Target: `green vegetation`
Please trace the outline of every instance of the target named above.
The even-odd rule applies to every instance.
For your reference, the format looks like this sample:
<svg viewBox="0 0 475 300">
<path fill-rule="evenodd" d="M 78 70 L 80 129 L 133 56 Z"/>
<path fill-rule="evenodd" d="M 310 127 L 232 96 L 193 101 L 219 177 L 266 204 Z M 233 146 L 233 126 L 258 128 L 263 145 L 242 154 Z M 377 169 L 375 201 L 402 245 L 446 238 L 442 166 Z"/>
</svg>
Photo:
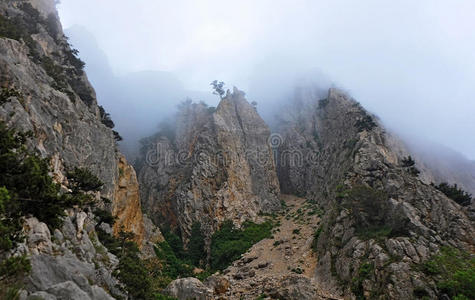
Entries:
<svg viewBox="0 0 475 300">
<path fill-rule="evenodd" d="M 356 230 L 360 231 L 377 228 L 385 225 L 388 197 L 386 193 L 382 191 L 373 189 L 373 188 L 363 185 L 357 185 L 348 191 L 347 198 L 352 214 L 355 220 L 355 226 L 357 226 Z"/>
<path fill-rule="evenodd" d="M 21 234 L 22 226 L 22 217 L 30 215 L 47 224 L 51 229 L 60 227 L 65 209 L 75 205 L 80 205 L 92 202 L 92 197 L 84 192 L 97 189 L 100 181 L 87 170 L 76 171 L 70 181 L 74 183 L 71 193 L 60 193 L 60 186 L 54 182 L 50 174 L 49 160 L 27 150 L 26 145 L 27 139 L 31 137 L 31 133 L 17 132 L 13 129 L 8 129 L 4 123 L 0 121 L 0 255 L 4 255 L 8 251 L 14 248 L 23 238 Z M 13 283 L 25 273 L 29 271 L 29 261 L 23 257 L 10 257 L 0 262 L 0 286 L 14 287 Z M 14 289 L 9 292 L 14 296 Z M 77 176 L 78 172 L 84 176 Z"/>
<path fill-rule="evenodd" d="M 156 294 L 154 298 L 154 300 L 177 300 L 177 299 L 172 297 L 160 294 Z"/>
<path fill-rule="evenodd" d="M 211 85 L 213 90 L 213 94 L 218 95 L 222 100 L 225 94 L 225 92 L 224 87 L 225 83 L 221 81 L 222 82 L 218 82 L 217 80 L 215 80 L 209 85 Z"/>
<path fill-rule="evenodd" d="M 115 126 L 115 125 L 111 118 L 109 113 L 107 113 L 103 107 L 99 105 L 98 107 L 99 109 L 101 120 L 103 124 L 110 128 L 114 128 Z"/>
<path fill-rule="evenodd" d="M 18 26 L 17 27 L 14 20 L 8 19 L 2 15 L 0 15 L 0 37 L 13 39 L 19 41 L 22 37 L 24 32 L 20 29 L 22 28 Z"/>
<path fill-rule="evenodd" d="M 411 174 L 415 176 L 417 176 L 421 173 L 420 172 L 415 166 L 415 162 L 411 156 L 409 156 L 402 159 L 402 166 L 407 169 L 407 171 Z"/>
<path fill-rule="evenodd" d="M 209 107 L 208 108 L 208 113 L 211 114 L 215 113 L 216 111 L 216 107 L 211 106 Z"/>
<path fill-rule="evenodd" d="M 75 167 L 72 171 L 67 172 L 67 177 L 69 181 L 71 189 L 75 192 L 86 191 L 84 192 L 95 191 L 100 191 L 103 185 L 103 182 L 93 174 L 88 169 Z"/>
<path fill-rule="evenodd" d="M 472 200 L 472 195 L 459 188 L 458 188 L 457 184 L 455 184 L 451 185 L 445 182 L 444 182 L 440 184 L 435 186 L 435 187 L 447 196 L 459 204 L 463 206 L 469 206 Z"/>
<path fill-rule="evenodd" d="M 318 240 L 322 232 L 323 228 L 321 225 L 315 232 L 313 236 L 313 239 L 311 247 L 314 252 L 317 252 L 318 246 Z"/>
<path fill-rule="evenodd" d="M 293 272 L 297 274 L 301 274 L 303 273 L 303 269 L 302 269 L 299 267 L 295 268 L 293 268 L 292 267 L 291 272 Z"/>
<path fill-rule="evenodd" d="M 185 250 L 180 236 L 174 233 L 167 228 L 162 231 L 166 241 L 156 244 L 155 251 L 160 265 L 160 269 L 156 271 L 157 287 L 161 289 L 165 287 L 173 280 L 177 278 L 188 277 L 195 277 L 201 280 L 206 278 L 211 274 L 208 270 L 198 274 L 194 274 L 193 271 L 196 267 L 203 267 L 206 262 L 206 255 L 204 239 L 201 229 L 201 225 L 198 221 L 192 224 L 192 229 L 190 239 Z"/>
<path fill-rule="evenodd" d="M 93 213 L 97 217 L 99 221 L 98 224 L 102 223 L 103 222 L 108 224 L 112 226 L 115 222 L 117 218 L 118 217 L 113 216 L 109 211 L 101 209 L 95 209 Z"/>
<path fill-rule="evenodd" d="M 3 225 L 9 228 L 16 227 L 19 217 L 30 214 L 36 217 L 50 226 L 56 228 L 60 226 L 64 208 L 68 207 L 71 199 L 64 195 L 59 195 L 59 185 L 53 182 L 49 174 L 49 163 L 47 159 L 40 158 L 39 156 L 28 152 L 25 145 L 27 138 L 32 135 L 29 133 L 18 133 L 14 130 L 8 129 L 4 123 L 0 123 L 0 187 L 4 187 L 7 190 L 8 196 L 4 196 L 3 202 L 4 210 L 2 221 Z M 9 237 L 16 241 L 15 235 Z"/>
<path fill-rule="evenodd" d="M 406 219 L 398 214 L 388 215 L 389 209 L 388 205 L 389 197 L 384 191 L 377 190 L 365 185 L 357 185 L 350 189 L 345 189 L 341 186 L 337 188 L 337 198 L 341 201 L 343 206 L 349 209 L 353 218 L 356 234 L 363 240 L 371 239 L 381 240 L 387 237 L 394 236 L 402 236 L 407 235 Z"/>
<path fill-rule="evenodd" d="M 475 299 L 475 257 L 470 254 L 454 248 L 446 247 L 441 248 L 441 254 L 435 256 L 424 264 L 424 270 L 427 274 L 435 276 L 437 286 L 441 293 L 446 293 L 453 299 Z"/>
<path fill-rule="evenodd" d="M 322 99 L 318 101 L 318 108 L 321 109 L 327 106 L 329 102 L 330 101 L 326 98 L 324 99 Z"/>
<path fill-rule="evenodd" d="M 0 299 L 18 299 L 18 293 L 22 285 L 21 284 L 23 279 L 25 275 L 29 273 L 31 269 L 30 261 L 24 256 L 14 256 L 7 258 L 0 261 Z"/>
<path fill-rule="evenodd" d="M 68 88 L 68 80 L 66 76 L 64 68 L 60 65 L 56 63 L 55 62 L 52 58 L 46 56 L 41 58 L 41 63 L 43 68 L 47 75 L 51 77 L 54 81 L 52 87 L 56 89 L 57 90 L 64 92 L 69 89 Z"/>
<path fill-rule="evenodd" d="M 190 238 L 189 242 L 187 246 L 187 255 L 193 265 L 198 266 L 203 265 L 206 258 L 205 246 L 204 237 L 201 230 L 201 225 L 198 221 L 192 224 L 192 229 Z"/>
<path fill-rule="evenodd" d="M 39 32 L 37 26 L 37 21 L 39 17 L 39 13 L 28 3 L 24 3 L 19 7 L 26 12 L 26 17 L 18 16 L 12 18 L 8 18 L 0 14 L 0 37 L 8 38 L 19 41 L 23 40 L 28 47 L 30 51 L 30 56 L 35 62 L 39 62 L 39 54 L 36 48 L 36 44 L 30 36 Z"/>
<path fill-rule="evenodd" d="M 63 42 L 68 39 L 60 34 L 59 25 L 54 14 L 50 14 L 47 18 L 43 18 L 37 10 L 27 1 L 18 6 L 24 13 L 11 18 L 0 16 L 0 37 L 5 37 L 20 41 L 24 41 L 29 49 L 29 55 L 35 63 L 40 63 L 47 74 L 54 80 L 53 87 L 58 90 L 67 94 L 73 100 L 75 100 L 70 88 L 88 105 L 91 105 L 94 101 L 90 88 L 86 84 L 82 77 L 85 64 L 78 56 L 78 50 L 74 49 L 68 42 Z M 55 62 L 51 57 L 43 56 L 39 54 L 37 42 L 32 39 L 31 35 L 39 33 L 39 26 L 43 26 L 56 42 L 58 44 L 63 46 L 61 53 L 52 53 L 56 57 Z M 64 67 L 69 64 L 73 68 Z"/>
<path fill-rule="evenodd" d="M 370 131 L 375 127 L 378 125 L 376 124 L 371 116 L 366 114 L 363 118 L 356 121 L 355 126 L 358 130 L 359 132 L 364 131 Z"/>
<path fill-rule="evenodd" d="M 9 102 L 11 97 L 16 97 L 20 102 L 24 102 L 22 94 L 17 90 L 13 88 L 2 87 L 0 94 L 0 105 L 2 105 L 6 103 L 7 102 Z"/>
<path fill-rule="evenodd" d="M 139 257 L 139 249 L 136 243 L 133 241 L 134 237 L 133 233 L 121 231 L 117 238 L 98 229 L 98 235 L 101 242 L 108 250 L 119 258 L 118 270 L 116 270 L 114 274 L 125 286 L 125 290 L 135 299 L 154 299 L 153 295 L 151 278 L 147 269 L 143 261 Z"/>
<path fill-rule="evenodd" d="M 112 130 L 115 141 L 122 141 L 123 139 L 122 137 L 117 131 L 113 130 Z"/>
<path fill-rule="evenodd" d="M 166 287 L 171 281 L 177 278 L 184 277 L 189 277 L 193 276 L 193 267 L 181 259 L 177 257 L 176 253 L 167 241 L 162 241 L 164 242 L 159 243 L 155 249 L 156 254 L 161 263 L 161 267 L 158 274 L 160 278 L 160 283 L 159 287 L 162 288 Z"/>
<path fill-rule="evenodd" d="M 162 229 L 162 233 L 165 239 L 165 240 L 171 248 L 177 257 L 184 257 L 184 247 L 181 236 L 176 234 L 169 229 L 170 228 L 164 228 L 166 229 Z"/>
<path fill-rule="evenodd" d="M 374 266 L 372 263 L 364 262 L 359 267 L 357 276 L 353 278 L 352 283 L 352 288 L 351 286 L 352 291 L 355 295 L 357 300 L 363 300 L 365 299 L 363 287 L 363 281 L 369 277 L 373 272 L 374 268 Z"/>
<path fill-rule="evenodd" d="M 213 233 L 211 245 L 211 260 L 210 262 L 212 270 L 220 270 L 224 269 L 237 259 L 254 244 L 265 238 L 269 238 L 271 235 L 271 230 L 273 226 L 271 222 L 267 221 L 261 224 L 258 224 L 250 222 L 245 222 L 240 230 L 236 228 L 231 221 L 227 221 L 222 224 L 221 229 Z"/>
</svg>

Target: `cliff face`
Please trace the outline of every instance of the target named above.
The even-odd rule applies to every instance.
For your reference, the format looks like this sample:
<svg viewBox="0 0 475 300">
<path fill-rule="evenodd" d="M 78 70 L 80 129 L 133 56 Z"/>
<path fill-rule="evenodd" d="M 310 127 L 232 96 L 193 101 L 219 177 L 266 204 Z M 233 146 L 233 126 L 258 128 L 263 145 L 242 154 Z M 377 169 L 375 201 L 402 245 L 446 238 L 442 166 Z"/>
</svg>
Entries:
<svg viewBox="0 0 475 300">
<path fill-rule="evenodd" d="M 226 96 L 215 110 L 202 104 L 185 104 L 180 108 L 175 129 L 162 130 L 159 134 L 145 140 L 139 170 L 142 203 L 146 210 L 151 212 L 152 219 L 159 224 L 180 229 L 184 237 L 188 237 L 193 222 L 200 222 L 205 235 L 209 238 L 224 220 L 229 219 L 238 225 L 247 220 L 255 220 L 259 212 L 272 212 L 280 207 L 278 183 L 271 149 L 267 142 L 271 132 L 253 107 L 245 100 L 243 93 L 235 89 L 233 93 Z"/>
<path fill-rule="evenodd" d="M 135 233 L 138 245 L 147 245 L 145 253 L 150 253 L 150 247 L 145 238 L 149 237 L 152 241 L 161 239 L 161 235 L 142 214 L 135 171 L 118 151 L 113 130 L 107 125 L 107 117 L 97 103 L 94 90 L 89 83 L 83 69 L 83 64 L 76 56 L 63 34 L 53 0 L 38 0 L 18 1 L 1 1 L 0 6 L 0 21 L 2 25 L 2 32 L 0 36 L 0 85 L 2 89 L 2 100 L 0 104 L 0 120 L 22 131 L 32 131 L 33 137 L 29 147 L 43 156 L 50 158 L 55 180 L 65 188 L 67 184 L 66 171 L 76 167 L 87 168 L 105 184 L 97 198 L 97 206 L 113 213 L 118 219 L 113 231 L 116 234 L 121 229 Z M 62 228 L 57 235 L 68 236 L 67 240 L 58 241 L 56 247 L 58 251 L 35 251 L 27 247 L 24 252 L 31 255 L 33 280 L 35 275 L 43 276 L 41 285 L 33 284 L 29 287 L 32 292 L 39 289 L 44 290 L 55 284 L 62 284 L 70 279 L 64 278 L 66 270 L 76 264 L 80 269 L 75 271 L 83 275 L 101 272 L 112 278 L 113 265 L 102 266 L 102 271 L 94 268 L 93 262 L 96 255 L 97 236 L 93 225 L 83 227 L 83 224 L 96 224 L 94 213 L 78 210 L 70 211 L 70 223 L 80 222 L 75 226 Z M 93 298 L 91 289 L 82 276 L 75 284 L 81 283 L 80 288 Z M 49 263 L 59 265 L 42 275 L 42 268 L 50 268 Z M 35 239 L 35 235 L 27 235 L 27 245 Z M 47 245 L 51 234 L 43 231 Z M 99 286 L 100 280 L 95 277 L 90 280 Z M 79 252 L 70 252 L 72 248 L 77 248 Z M 44 265 L 35 264 L 38 259 Z M 84 263 L 88 266 L 81 269 Z M 5 92 L 8 96 L 3 98 Z"/>
<path fill-rule="evenodd" d="M 24 32 L 22 37 L 18 41 L 8 37 L 0 38 L 0 83 L 3 88 L 17 92 L 18 96 L 12 97 L 0 106 L 0 116 L 8 125 L 24 131 L 32 131 L 34 135 L 32 147 L 46 157 L 50 157 L 55 178 L 61 183 L 65 183 L 65 169 L 77 166 L 87 168 L 105 183 L 100 196 L 112 200 L 111 210 L 117 213 L 119 224 L 134 230 L 137 235 L 137 241 L 142 243 L 143 233 L 142 217 L 138 195 L 138 184 L 135 177 L 135 172 L 118 151 L 112 130 L 102 122 L 104 116 L 97 103 L 94 91 L 81 68 L 77 59 L 73 58 L 74 54 L 62 32 L 54 5 L 54 1 L 9 1 L 1 4 L 0 9 L 3 16 L 16 21 Z"/>
<path fill-rule="evenodd" d="M 305 161 L 309 167 L 301 168 L 289 166 L 289 159 L 284 158 L 288 166 L 278 166 L 281 182 L 287 181 L 286 192 L 306 192 L 308 198 L 315 199 L 325 210 L 317 250 L 319 262 L 314 276 L 320 283 L 333 286 L 345 295 L 385 295 L 392 299 L 411 299 L 417 290 L 432 298 L 437 294 L 433 278 L 423 273 L 416 266 L 425 261 L 443 246 L 448 246 L 473 251 L 475 238 L 474 226 L 460 206 L 417 177 L 403 161 L 407 153 L 399 141 L 384 130 L 376 118 L 364 110 L 359 104 L 343 93 L 331 88 L 327 98 L 314 103 L 303 128 L 299 129 L 297 124 L 288 127 L 284 134 L 284 140 L 279 156 L 285 151 L 299 149 L 313 153 L 311 161 Z M 354 278 L 360 278 L 361 266 L 371 266 L 371 272 L 355 287 Z M 375 234 L 379 230 L 388 230 L 389 234 Z M 314 144 L 320 145 L 315 150 Z"/>
</svg>

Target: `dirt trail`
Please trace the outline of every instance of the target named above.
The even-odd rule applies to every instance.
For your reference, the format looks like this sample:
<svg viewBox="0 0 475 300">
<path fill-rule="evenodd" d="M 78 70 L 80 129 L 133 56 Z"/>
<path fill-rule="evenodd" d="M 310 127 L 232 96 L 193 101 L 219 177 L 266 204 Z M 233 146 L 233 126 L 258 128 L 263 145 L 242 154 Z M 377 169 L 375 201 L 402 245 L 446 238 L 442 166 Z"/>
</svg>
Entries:
<svg viewBox="0 0 475 300">
<path fill-rule="evenodd" d="M 335 297 L 322 291 L 316 282 L 312 279 L 317 265 L 317 258 L 312 249 L 313 235 L 319 226 L 321 212 L 316 205 L 308 202 L 304 199 L 289 195 L 282 195 L 282 199 L 286 206 L 282 211 L 271 218 L 277 223 L 273 230 L 273 237 L 265 239 L 256 244 L 244 254 L 240 260 L 236 261 L 223 272 L 231 284 L 225 299 L 263 299 L 270 299 L 271 294 L 286 295 L 294 300 L 304 296 L 297 295 L 316 293 L 312 299 L 338 299 Z"/>
</svg>

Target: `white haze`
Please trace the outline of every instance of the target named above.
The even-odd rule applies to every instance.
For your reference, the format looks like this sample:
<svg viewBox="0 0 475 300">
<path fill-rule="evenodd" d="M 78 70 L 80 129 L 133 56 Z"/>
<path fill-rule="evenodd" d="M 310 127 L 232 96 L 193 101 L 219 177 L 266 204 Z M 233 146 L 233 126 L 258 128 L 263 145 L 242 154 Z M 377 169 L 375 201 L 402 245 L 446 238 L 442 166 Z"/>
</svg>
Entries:
<svg viewBox="0 0 475 300">
<path fill-rule="evenodd" d="M 458 150 L 471 159 L 475 159 L 475 13 L 475 1 L 469 0 L 439 1 L 435 0 L 381 1 L 251 0 L 229 1 L 99 0 L 62 0 L 58 8 L 64 28 L 79 25 L 93 35 L 108 61 L 113 75 L 122 78 L 144 71 L 158 71 L 176 79 L 177 84 L 182 86 L 179 92 L 162 93 L 155 87 L 149 87 L 152 95 L 130 99 L 130 107 L 136 105 L 153 112 L 165 111 L 169 106 L 183 99 L 189 90 L 192 97 L 216 103 L 218 99 L 209 97 L 209 83 L 215 79 L 223 80 L 230 86 L 234 85 L 246 91 L 251 101 L 257 101 L 260 112 L 265 116 L 272 114 L 271 108 L 289 92 L 299 78 L 317 82 L 322 86 L 334 84 L 345 89 L 366 107 L 375 113 L 391 128 L 402 134 L 426 138 Z M 154 113 L 144 116 L 133 116 L 134 109 L 127 110 L 127 103 L 113 111 L 114 99 L 100 96 L 115 87 L 92 80 L 99 92 L 99 102 L 104 104 L 116 121 L 123 114 L 134 120 L 142 120 L 147 124 L 158 123 L 160 117 Z M 89 64 L 94 64 L 93 57 L 83 54 L 83 59 Z M 99 71 L 101 67 L 90 66 L 89 77 L 94 78 L 93 70 Z M 80 46 L 81 42 L 73 37 L 70 41 L 85 53 Z"/>
</svg>

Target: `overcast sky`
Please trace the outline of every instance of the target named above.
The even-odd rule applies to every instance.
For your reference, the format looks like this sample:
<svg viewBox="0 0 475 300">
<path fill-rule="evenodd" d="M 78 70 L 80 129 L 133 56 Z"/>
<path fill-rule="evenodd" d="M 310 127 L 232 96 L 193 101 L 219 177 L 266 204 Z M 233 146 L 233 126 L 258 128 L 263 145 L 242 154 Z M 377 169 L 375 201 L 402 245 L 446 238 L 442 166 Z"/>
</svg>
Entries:
<svg viewBox="0 0 475 300">
<path fill-rule="evenodd" d="M 384 121 L 389 127 L 404 133 L 427 138 L 456 149 L 475 160 L 475 16 L 475 1 L 447 0 L 371 1 L 337 0 L 327 1 L 307 0 L 241 0 L 237 1 L 181 0 L 168 1 L 160 0 L 62 0 L 58 8 L 64 29 L 74 25 L 81 25 L 93 34 L 99 46 L 105 53 L 114 72 L 119 75 L 135 71 L 151 70 L 170 71 L 179 78 L 188 90 L 209 90 L 209 82 L 216 78 L 247 91 L 249 96 L 268 104 L 270 95 L 293 84 L 300 74 L 311 74 L 317 70 L 338 86 L 343 88 Z M 255 83 L 264 81 L 266 88 L 259 91 Z"/>
</svg>

